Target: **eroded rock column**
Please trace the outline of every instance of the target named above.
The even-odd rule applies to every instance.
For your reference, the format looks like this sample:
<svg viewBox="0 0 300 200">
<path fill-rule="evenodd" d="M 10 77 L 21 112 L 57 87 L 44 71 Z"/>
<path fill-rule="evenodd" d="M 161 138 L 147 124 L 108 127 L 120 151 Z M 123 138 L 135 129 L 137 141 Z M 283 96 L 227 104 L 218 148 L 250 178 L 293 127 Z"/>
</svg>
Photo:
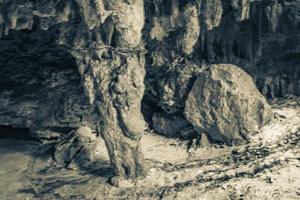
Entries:
<svg viewBox="0 0 300 200">
<path fill-rule="evenodd" d="M 87 94 L 99 117 L 99 122 L 100 132 L 105 141 L 109 153 L 110 159 L 116 173 L 116 178 L 113 179 L 112 183 L 118 186 L 118 180 L 124 178 L 135 178 L 144 174 L 144 159 L 141 150 L 140 143 L 141 135 L 145 129 L 145 125 L 143 117 L 141 113 L 141 102 L 144 92 L 144 78 L 145 74 L 144 63 L 144 56 L 142 51 L 141 38 L 142 29 L 144 24 L 143 1 L 109 1 L 107 7 L 112 9 L 112 13 L 104 22 L 103 28 L 105 39 L 105 44 L 93 47 L 87 50 L 76 50 L 72 52 L 78 62 L 79 68 Z"/>
</svg>

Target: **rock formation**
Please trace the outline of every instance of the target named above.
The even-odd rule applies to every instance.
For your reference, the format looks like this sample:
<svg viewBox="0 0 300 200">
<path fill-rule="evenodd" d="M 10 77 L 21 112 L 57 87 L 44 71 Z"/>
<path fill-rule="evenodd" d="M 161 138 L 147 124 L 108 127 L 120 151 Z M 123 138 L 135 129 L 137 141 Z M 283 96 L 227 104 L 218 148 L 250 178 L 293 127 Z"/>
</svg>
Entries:
<svg viewBox="0 0 300 200">
<path fill-rule="evenodd" d="M 72 129 L 82 126 L 94 127 L 93 112 L 88 100 L 83 93 L 83 88 L 80 83 L 80 76 L 76 67 L 76 62 L 70 53 L 64 48 L 56 44 L 50 32 L 36 30 L 28 32 L 22 32 L 17 31 L 13 32 L 8 36 L 4 36 L 0 42 L 0 52 L 1 56 L 0 61 L 0 93 L 1 97 L 0 110 L 0 117 L 1 125 L 7 125 L 15 127 L 22 127 L 29 128 L 32 136 L 46 141 L 67 133 Z"/>
<path fill-rule="evenodd" d="M 159 128 L 164 133 L 163 126 L 169 123 L 168 117 L 179 119 L 184 131 L 179 134 L 184 137 L 192 137 L 196 134 L 189 127 L 198 125 L 193 121 L 188 122 L 184 115 L 189 116 L 186 105 L 192 89 L 196 88 L 203 71 L 213 64 L 222 63 L 229 63 L 240 67 L 252 76 L 259 90 L 269 99 L 290 94 L 300 95 L 299 40 L 299 15 L 300 5 L 298 0 L 190 0 L 167 0 L 59 0 L 55 1 L 39 0 L 0 0 L 0 39 L 1 49 L 0 124 L 31 128 L 34 136 L 45 138 L 55 136 L 81 126 L 88 126 L 97 130 L 104 139 L 117 176 L 131 178 L 144 174 L 143 158 L 140 148 L 140 138 L 145 126 L 141 108 L 145 117 L 152 127 L 165 124 Z M 31 60 L 36 62 L 33 65 L 29 64 Z M 77 65 L 77 70 L 72 65 Z M 26 60 L 21 64 L 22 59 Z"/>
<path fill-rule="evenodd" d="M 65 46 L 73 56 L 77 64 L 84 88 L 90 103 L 96 113 L 97 121 L 96 127 L 104 139 L 117 177 L 134 178 L 144 173 L 143 157 L 140 151 L 140 138 L 145 126 L 142 114 L 140 113 L 141 101 L 144 90 L 143 82 L 145 73 L 141 41 L 142 30 L 144 23 L 144 5 L 142 1 L 85 1 L 81 0 L 75 1 L 37 1 L 27 0 L 23 1 L 0 1 L 0 7 L 1 11 L 0 32 L 7 35 L 13 30 L 32 29 L 36 27 L 54 34 L 58 44 Z"/>
<path fill-rule="evenodd" d="M 276 0 L 264 1 L 234 0 L 209 0 L 195 1 L 198 12 L 199 27 L 200 33 L 196 43 L 194 39 L 186 40 L 186 45 L 194 44 L 193 51 L 189 54 L 183 53 L 181 47 L 184 45 L 177 46 L 174 41 L 185 41 L 182 32 L 191 29 L 189 23 L 182 22 L 184 18 L 184 11 L 185 6 L 192 6 L 191 1 L 166 1 L 161 7 L 161 1 L 146 1 L 146 11 L 145 40 L 148 42 L 146 47 L 148 51 L 147 57 L 146 96 L 148 101 L 152 101 L 152 104 L 159 104 L 162 109 L 166 112 L 171 112 L 164 107 L 174 101 L 176 106 L 179 104 L 184 105 L 184 99 L 179 103 L 177 94 L 172 98 L 164 98 L 167 94 L 162 88 L 169 87 L 165 79 L 173 79 L 172 71 L 183 70 L 188 66 L 193 65 L 201 66 L 207 64 L 229 63 L 239 66 L 253 77 L 260 91 L 269 98 L 273 98 L 291 94 L 299 95 L 299 44 L 299 14 L 300 6 L 299 2 L 295 0 L 289 1 L 280 1 Z M 173 89 L 168 91 L 168 95 L 177 91 Z M 176 84 L 173 88 L 180 87 L 182 84 Z"/>
<path fill-rule="evenodd" d="M 258 89 L 268 98 L 282 97 L 288 94 L 299 95 L 299 44 L 299 18 L 300 3 L 296 1 L 280 1 L 274 0 L 266 1 L 234 0 L 225 1 L 219 0 L 212 0 L 192 1 L 173 1 L 162 3 L 158 1 L 146 1 L 146 22 L 144 34 L 147 44 L 146 67 L 147 71 L 146 80 L 146 90 L 144 100 L 146 116 L 152 113 L 162 112 L 174 115 L 182 116 L 186 103 L 187 97 L 198 75 L 203 69 L 212 64 L 224 63 L 233 64 L 243 69 L 252 76 Z M 199 26 L 199 36 L 196 40 L 192 37 L 188 40 L 184 40 L 184 33 L 189 29 L 192 35 L 192 25 L 184 22 L 186 7 L 197 10 Z M 193 51 L 186 53 L 182 49 L 184 41 L 186 46 L 193 46 Z M 175 41 L 181 42 L 179 46 Z M 147 108 L 152 104 L 152 109 Z"/>
<path fill-rule="evenodd" d="M 213 65 L 207 70 L 199 74 L 187 99 L 184 113 L 187 119 L 193 124 L 195 129 L 201 135 L 202 133 L 207 134 L 212 141 L 231 143 L 235 143 L 238 144 L 248 140 L 249 136 L 248 133 L 254 133 L 271 120 L 273 115 L 270 107 L 265 98 L 257 89 L 251 77 L 238 67 L 231 65 Z"/>
</svg>

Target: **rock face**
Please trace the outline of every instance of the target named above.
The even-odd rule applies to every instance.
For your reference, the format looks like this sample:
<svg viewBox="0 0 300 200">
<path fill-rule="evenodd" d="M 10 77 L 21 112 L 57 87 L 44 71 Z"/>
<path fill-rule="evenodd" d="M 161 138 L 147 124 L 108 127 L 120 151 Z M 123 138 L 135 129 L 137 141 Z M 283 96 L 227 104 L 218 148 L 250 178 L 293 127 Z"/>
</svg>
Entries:
<svg viewBox="0 0 300 200">
<path fill-rule="evenodd" d="M 146 93 L 145 99 L 153 104 L 157 105 L 167 113 L 182 112 L 186 98 L 181 96 L 185 92 L 179 92 L 178 88 L 185 91 L 189 91 L 192 85 L 190 81 L 194 76 L 188 78 L 189 85 L 184 87 L 181 81 L 165 81 L 175 79 L 174 71 L 183 71 L 188 69 L 191 64 L 200 67 L 211 64 L 224 63 L 233 64 L 240 67 L 252 76 L 259 90 L 268 98 L 282 97 L 288 94 L 300 95 L 299 79 L 300 75 L 299 58 L 300 25 L 299 16 L 300 5 L 298 0 L 285 1 L 273 0 L 259 0 L 255 1 L 245 0 L 217 0 L 181 1 L 177 0 L 164 2 L 158 1 L 146 1 L 146 14 L 145 37 L 148 52 L 146 56 L 147 60 Z M 190 15 L 190 23 L 185 23 L 186 18 L 185 13 L 193 10 L 197 13 L 199 26 L 192 25 L 195 21 L 193 15 Z M 190 47 L 193 49 L 187 51 L 182 47 Z M 189 40 L 184 36 L 191 34 Z M 199 38 L 192 37 L 198 34 Z"/>
<path fill-rule="evenodd" d="M 240 67 L 252 76 L 259 91 L 268 98 L 282 97 L 288 94 L 300 95 L 299 79 L 300 75 L 299 61 L 299 39 L 300 35 L 299 22 L 299 15 L 300 5 L 298 0 L 284 1 L 273 0 L 267 1 L 235 0 L 169 1 L 164 2 L 158 1 L 145 1 L 146 21 L 144 35 L 148 52 L 146 56 L 146 94 L 143 101 L 148 105 L 152 105 L 153 110 L 147 107 L 148 113 L 152 110 L 181 116 L 185 108 L 186 100 L 198 74 L 207 65 L 221 63 L 233 64 Z M 196 11 L 197 21 L 193 14 L 186 16 L 187 11 Z M 194 24 L 199 22 L 199 26 Z M 189 19 L 190 23 L 186 23 Z"/>
<path fill-rule="evenodd" d="M 141 111 L 141 102 L 144 91 L 144 85 L 143 81 L 145 76 L 143 46 L 141 40 L 144 23 L 144 1 L 94 0 L 81 0 L 75 1 L 71 0 L 51 1 L 6 1 L 0 0 L 0 39 L 3 34 L 8 35 L 15 30 L 29 30 L 40 29 L 52 33 L 57 43 L 67 49 L 74 58 L 79 71 L 83 88 L 96 116 L 96 129 L 103 137 L 107 146 L 112 166 L 114 167 L 116 177 L 134 178 L 144 174 L 143 157 L 140 147 L 140 139 L 145 127 L 144 121 Z"/>
<path fill-rule="evenodd" d="M 197 76 L 198 73 L 202 71 L 205 67 L 200 66 L 191 64 L 191 65 L 188 64 L 181 67 L 177 65 L 165 75 L 167 76 L 160 79 L 159 92 L 159 97 L 160 99 L 159 104 L 162 109 L 167 113 L 176 113 L 181 112 L 184 108 L 185 101 Z"/>
<path fill-rule="evenodd" d="M 289 94 L 300 95 L 299 40 L 299 15 L 300 5 L 298 0 L 255 0 L 192 0 L 188 1 L 172 0 L 167 1 L 155 0 L 75 0 L 40 1 L 28 0 L 16 1 L 0 0 L 0 9 L 1 67 L 1 86 L 0 124 L 30 127 L 38 137 L 48 137 L 61 128 L 75 128 L 79 126 L 94 126 L 104 139 L 117 176 L 132 178 L 144 174 L 143 159 L 140 146 L 140 138 L 145 126 L 141 108 L 142 97 L 147 117 L 150 122 L 155 112 L 183 118 L 187 99 L 196 79 L 206 66 L 218 63 L 229 63 L 239 66 L 253 77 L 258 88 L 268 99 Z M 60 47 L 62 62 L 48 64 L 50 61 L 57 60 L 55 52 L 48 53 L 48 44 L 40 45 L 37 52 L 29 50 L 43 37 L 53 44 L 54 40 Z M 31 57 L 34 61 L 41 52 L 45 52 L 47 64 L 37 64 L 37 68 L 19 63 L 22 58 L 29 62 Z M 21 40 L 23 34 L 33 34 L 32 40 Z M 66 68 L 71 65 L 76 65 L 79 73 Z M 62 66 L 62 70 L 49 68 L 50 64 L 54 66 Z M 6 40 L 13 35 L 16 42 Z M 181 135 L 189 136 L 192 131 L 188 131 Z M 24 44 L 30 43 L 28 49 L 24 49 Z M 9 58 L 15 54 L 21 55 L 13 59 Z M 51 36 L 44 37 L 45 32 Z M 43 80 L 36 79 L 43 76 Z M 18 31 L 22 34 L 13 34 Z M 35 71 L 34 76 L 30 76 Z M 65 89 L 60 89 L 59 85 Z"/>
<path fill-rule="evenodd" d="M 270 107 L 265 98 L 257 89 L 251 77 L 245 72 L 236 66 L 221 64 L 219 65 L 212 65 L 209 69 L 204 72 L 200 73 L 187 99 L 184 112 L 186 117 L 194 126 L 198 132 L 207 134 L 212 141 L 231 143 L 234 142 L 238 143 L 247 140 L 249 134 L 253 133 L 270 121 L 273 115 Z"/>
<path fill-rule="evenodd" d="M 82 126 L 94 127 L 93 111 L 87 97 L 83 93 L 83 88 L 81 84 L 80 76 L 76 67 L 76 63 L 74 59 L 66 49 L 59 46 L 53 40 L 53 36 L 48 32 L 36 30 L 21 33 L 16 31 L 0 40 L 0 55 L 1 53 L 0 63 L 0 124 L 16 127 L 22 127 L 30 129 L 32 136 L 42 139 L 50 139 L 69 132 L 72 129 Z"/>
</svg>

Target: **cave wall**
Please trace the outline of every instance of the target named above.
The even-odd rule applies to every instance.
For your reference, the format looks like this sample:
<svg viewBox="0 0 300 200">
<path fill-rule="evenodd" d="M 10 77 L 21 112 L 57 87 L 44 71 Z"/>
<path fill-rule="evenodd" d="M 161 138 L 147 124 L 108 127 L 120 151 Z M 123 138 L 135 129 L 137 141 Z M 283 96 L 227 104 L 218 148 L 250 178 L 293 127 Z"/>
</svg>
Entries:
<svg viewBox="0 0 300 200">
<path fill-rule="evenodd" d="M 93 102 L 95 95 L 93 91 L 94 83 L 90 75 L 85 76 L 83 89 L 79 86 L 80 78 L 75 69 L 68 65 L 76 65 L 74 59 L 84 66 L 78 69 L 81 74 L 87 73 L 88 69 L 84 67 L 94 57 L 100 57 L 105 60 L 112 60 L 112 63 L 119 63 L 118 59 L 112 59 L 112 54 L 133 52 L 142 53 L 143 45 L 137 45 L 136 41 L 141 37 L 140 28 L 144 20 L 143 39 L 147 52 L 145 61 L 147 73 L 145 82 L 146 88 L 143 104 L 144 115 L 150 123 L 153 113 L 182 117 L 185 101 L 198 73 L 207 65 L 214 63 L 229 63 L 237 65 L 249 73 L 255 80 L 260 91 L 269 98 L 281 97 L 287 94 L 300 95 L 300 79 L 299 54 L 300 50 L 299 21 L 300 4 L 298 0 L 268 0 L 262 1 L 240 0 L 195 0 L 191 1 L 179 0 L 144 0 L 145 18 L 132 15 L 132 18 L 138 19 L 132 27 L 133 32 L 121 32 L 124 27 L 129 26 L 130 18 L 123 18 L 123 26 L 113 26 L 115 18 L 111 17 L 115 6 L 121 6 L 117 1 L 71 1 L 39 1 L 34 3 L 30 0 L 14 1 L 0 0 L 0 14 L 1 55 L 2 85 L 1 123 L 23 126 L 30 126 L 37 123 L 41 127 L 72 127 L 76 124 L 92 124 L 89 116 L 92 109 L 88 105 L 87 101 Z M 20 98 L 14 99 L 8 91 L 14 78 L 20 84 L 26 83 L 29 88 L 34 88 L 29 80 L 31 71 L 41 75 L 50 73 L 54 74 L 39 81 L 45 90 L 42 96 L 47 99 L 37 102 L 35 98 L 40 97 L 40 90 L 36 89 L 30 99 L 25 101 L 30 95 L 25 95 L 26 89 L 20 87 L 24 94 L 17 93 Z M 36 40 L 48 40 L 56 40 L 62 50 L 54 52 L 58 46 L 54 46 L 50 54 L 56 53 L 54 57 L 44 59 L 41 64 L 33 64 L 26 68 L 20 64 L 23 57 L 37 60 L 33 51 Z M 51 96 L 52 81 L 56 84 L 56 80 L 63 81 L 66 86 L 57 88 L 57 92 Z M 38 50 L 48 55 L 47 51 L 49 44 L 39 45 Z M 23 30 L 31 28 L 31 33 L 17 34 L 11 30 Z M 27 38 L 20 39 L 22 34 L 29 35 L 34 42 L 25 42 Z M 11 53 L 21 54 L 16 59 L 5 60 L 11 57 Z M 46 36 L 45 32 L 37 31 L 40 27 L 52 36 Z M 130 11 L 130 6 L 119 15 Z M 40 70 L 36 70 L 39 65 L 43 65 Z M 17 65 L 25 71 L 17 70 Z M 82 90 L 87 94 L 88 98 L 83 95 Z M 14 73 L 10 73 L 10 65 Z M 128 45 L 135 48 L 127 49 Z M 124 2 L 129 5 L 133 2 Z M 36 107 L 26 110 L 27 107 Z"/>
<path fill-rule="evenodd" d="M 212 64 L 225 63 L 237 65 L 250 74 L 254 79 L 259 90 L 269 99 L 281 97 L 289 94 L 300 95 L 300 44 L 300 2 L 296 0 L 269 0 L 261 1 L 239 0 L 205 0 L 185 1 L 175 0 L 163 1 L 159 0 L 153 1 L 145 1 L 146 23 L 144 30 L 144 38 L 148 52 L 146 59 L 147 76 L 145 81 L 146 89 L 144 100 L 144 112 L 153 128 L 162 133 L 159 128 L 153 121 L 166 124 L 167 121 L 171 121 L 176 116 L 182 117 L 187 97 L 199 73 Z M 167 125 L 169 130 L 176 125 Z M 183 119 L 179 124 L 186 124 Z M 186 135 L 182 131 L 181 136 Z M 158 116 L 165 116 L 158 119 Z"/>
<path fill-rule="evenodd" d="M 300 73 L 299 59 L 300 45 L 300 20 L 299 16 L 300 2 L 296 0 L 288 1 L 270 0 L 266 1 L 232 0 L 223 1 L 219 0 L 177 1 L 158 1 L 146 1 L 146 10 L 147 16 L 144 34 L 147 45 L 147 68 L 148 72 L 146 80 L 147 86 L 147 100 L 151 99 L 162 107 L 164 111 L 173 113 L 182 109 L 184 98 L 179 96 L 184 94 L 186 84 L 179 84 L 184 70 L 187 77 L 192 77 L 196 69 L 192 65 L 200 66 L 205 64 L 224 63 L 234 64 L 242 68 L 253 76 L 260 91 L 269 98 L 281 97 L 287 94 L 300 95 L 299 77 Z"/>
<path fill-rule="evenodd" d="M 124 178 L 134 178 L 144 175 L 146 171 L 143 155 L 141 151 L 140 140 L 146 126 L 141 110 L 150 124 L 155 130 L 155 124 L 151 120 L 154 114 L 158 125 L 161 121 L 171 122 L 176 118 L 186 131 L 180 135 L 196 135 L 194 129 L 185 119 L 183 112 L 187 97 L 191 91 L 198 74 L 214 63 L 229 63 L 237 65 L 252 75 L 263 94 L 271 98 L 279 97 L 289 94 L 299 95 L 299 13 L 300 7 L 299 0 L 268 0 L 264 1 L 238 0 L 104 0 L 60 0 L 56 1 L 40 0 L 0 0 L 0 28 L 1 50 L 3 54 L 1 61 L 1 112 L 0 124 L 30 127 L 32 130 L 70 128 L 74 125 L 80 126 L 84 124 L 95 127 L 104 139 L 115 174 L 111 181 L 113 185 L 120 185 Z M 29 35 L 23 36 L 15 31 L 25 32 L 32 31 Z M 52 39 L 61 47 L 56 46 L 50 47 Z M 52 133 L 42 130 L 42 135 L 47 136 Z M 77 74 L 73 68 L 73 64 L 78 68 Z"/>
<path fill-rule="evenodd" d="M 142 30 L 144 26 L 144 1 L 94 0 L 66 0 L 50 1 L 46 0 L 36 1 L 28 0 L 14 1 L 0 0 L 0 33 L 8 36 L 14 31 L 31 30 L 35 28 L 52 33 L 57 44 L 62 46 L 74 58 L 81 80 L 78 86 L 83 86 L 84 94 L 92 108 L 95 119 L 96 132 L 100 134 L 104 140 L 108 151 L 111 163 L 116 176 L 110 181 L 114 185 L 119 185 L 119 180 L 126 178 L 135 178 L 145 173 L 144 160 L 140 145 L 141 135 L 146 127 L 141 110 L 141 103 L 144 92 L 145 63 L 142 39 Z"/>
<path fill-rule="evenodd" d="M 70 129 L 82 126 L 87 126 L 94 127 L 94 121 L 91 107 L 87 99 L 84 95 L 83 89 L 80 83 L 80 77 L 74 59 L 67 50 L 56 44 L 53 35 L 49 32 L 34 29 L 30 31 L 14 31 L 9 35 L 3 37 L 0 41 L 0 52 L 1 56 L 0 61 L 0 94 L 1 98 L 0 115 L 0 119 L 1 125 L 9 125 L 15 127 L 23 127 L 30 128 L 32 134 L 43 138 L 57 137 L 59 133 L 67 133 Z M 43 130 L 49 130 L 43 134 Z M 48 134 L 52 131 L 52 136 Z"/>
</svg>

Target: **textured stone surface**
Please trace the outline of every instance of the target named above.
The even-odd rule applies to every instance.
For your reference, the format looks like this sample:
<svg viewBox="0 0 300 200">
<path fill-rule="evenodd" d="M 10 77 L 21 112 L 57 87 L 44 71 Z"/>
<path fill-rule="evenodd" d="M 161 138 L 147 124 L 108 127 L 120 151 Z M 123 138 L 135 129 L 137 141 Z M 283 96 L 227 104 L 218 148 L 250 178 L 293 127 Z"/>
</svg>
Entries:
<svg viewBox="0 0 300 200">
<path fill-rule="evenodd" d="M 69 133 L 70 134 L 57 144 L 56 144 L 54 149 L 53 156 L 57 167 L 75 168 L 86 167 L 94 163 L 101 162 L 108 160 L 106 148 L 104 143 L 100 139 L 96 139 L 96 136 L 89 127 L 81 127 L 76 130 Z"/>
<path fill-rule="evenodd" d="M 22 94 L 20 100 L 6 92 L 0 94 L 5 109 L 0 108 L 4 125 L 12 123 L 28 127 L 33 126 L 37 136 L 49 127 L 50 132 L 45 131 L 46 137 L 52 133 L 54 138 L 56 128 L 68 128 L 81 125 L 92 126 L 90 111 L 96 114 L 95 126 L 105 139 L 116 174 L 121 176 L 134 177 L 143 174 L 143 159 L 141 155 L 139 141 L 144 128 L 144 120 L 140 110 L 144 89 L 145 65 L 147 74 L 145 82 L 146 89 L 144 102 L 150 120 L 154 112 L 164 112 L 182 117 L 186 99 L 193 85 L 195 78 L 204 66 L 217 63 L 229 63 L 237 65 L 249 73 L 254 79 L 260 91 L 270 99 L 288 94 L 300 95 L 299 76 L 299 18 L 300 5 L 298 0 L 281 1 L 277 0 L 260 1 L 242 0 L 200 0 L 184 1 L 174 0 L 170 1 L 152 0 L 75 0 L 41 1 L 25 0 L 16 1 L 0 0 L 0 37 L 5 48 L 12 45 L 4 41 L 16 31 L 25 32 L 31 31 L 42 34 L 37 39 L 44 36 L 38 29 L 45 30 L 63 49 L 71 54 L 78 68 L 82 86 L 87 99 L 81 93 L 78 84 L 72 89 L 73 75 L 69 75 L 71 81 L 65 78 L 65 68 L 60 72 L 55 72 L 54 78 L 48 77 L 41 81 L 46 90 L 44 94 L 38 88 L 27 101 L 28 96 Z M 17 77 L 33 89 L 30 76 L 24 78 L 22 71 L 17 69 L 18 62 L 10 58 L 7 66 L 2 64 L 4 72 L 3 77 Z M 44 80 L 65 83 L 65 91 L 56 90 L 55 95 L 46 98 L 46 94 L 52 94 Z M 36 60 L 35 52 L 25 51 L 24 59 L 29 58 Z M 5 49 L 3 59 L 17 53 Z M 52 74 L 51 69 L 46 67 L 37 71 L 41 73 Z M 6 85 L 11 85 L 8 79 L 4 79 L 4 91 L 8 90 Z M 15 73 L 13 76 L 5 75 L 11 69 Z M 27 43 L 35 45 L 35 37 Z M 18 86 L 21 90 L 31 93 L 26 88 Z M 43 103 L 36 100 L 40 93 L 44 95 L 39 98 Z M 53 66 L 68 66 L 54 63 Z M 45 45 L 38 50 L 48 49 Z M 72 93 L 67 99 L 63 96 Z M 84 107 L 88 101 L 91 106 Z M 12 91 L 19 96 L 20 92 Z M 63 110 L 69 114 L 61 114 Z M 50 57 L 47 62 L 55 59 Z M 16 40 L 22 38 L 16 35 Z M 31 108 L 35 106 L 43 109 Z M 32 73 L 29 67 L 28 74 Z M 62 54 L 63 60 L 66 54 Z M 11 118 L 5 117 L 11 114 Z"/>
<path fill-rule="evenodd" d="M 271 0 L 267 1 L 233 0 L 204 0 L 200 1 L 170 1 L 166 2 L 156 1 L 146 1 L 146 15 L 145 38 L 147 42 L 147 62 L 146 91 L 152 91 L 147 94 L 147 99 L 152 99 L 153 104 L 168 105 L 170 100 L 165 98 L 160 91 L 166 79 L 172 79 L 174 75 L 169 72 L 178 69 L 183 70 L 187 63 L 192 63 L 198 66 L 205 64 L 228 63 L 236 65 L 240 67 L 250 74 L 254 79 L 258 88 L 263 94 L 269 98 L 281 97 L 287 94 L 300 95 L 299 76 L 299 42 L 300 33 L 299 29 L 300 15 L 299 17 L 300 4 L 298 0 L 284 1 Z M 188 30 L 191 35 L 195 26 L 189 27 L 190 24 L 182 22 L 184 11 L 188 7 L 193 8 L 194 4 L 190 2 L 195 2 L 198 16 L 200 33 L 196 43 L 192 37 L 188 40 L 184 40 L 182 33 Z M 188 55 L 182 52 L 182 46 L 178 45 L 173 41 L 186 41 L 188 46 L 189 43 L 194 44 L 192 53 Z M 176 89 L 172 89 L 169 93 L 176 93 Z M 174 88 L 180 87 L 180 84 L 175 84 Z"/>
<path fill-rule="evenodd" d="M 96 116 L 96 128 L 104 139 L 109 152 L 111 163 L 114 168 L 117 177 L 134 178 L 144 174 L 143 157 L 140 148 L 140 139 L 145 127 L 144 121 L 141 111 L 141 102 L 144 91 L 144 85 L 143 81 L 145 76 L 143 46 L 141 40 L 144 21 L 144 1 L 92 0 L 85 1 L 81 0 L 75 1 L 70 0 L 64 1 L 33 1 L 29 0 L 19 1 L 6 1 L 0 0 L 0 33 L 8 36 L 13 30 L 39 29 L 47 31 L 53 34 L 57 44 L 61 45 L 69 51 L 75 59 L 79 72 L 84 90 Z"/>
<path fill-rule="evenodd" d="M 153 130 L 157 133 L 164 135 L 168 137 L 177 137 L 190 138 L 196 135 L 195 131 L 193 131 L 193 128 L 191 124 L 183 117 L 182 117 L 175 115 L 170 115 L 162 113 L 155 113 L 153 116 L 152 120 L 153 126 Z M 187 132 L 190 131 L 189 133 Z"/>
<path fill-rule="evenodd" d="M 252 134 L 272 119 L 273 115 L 270 107 L 265 98 L 257 89 L 251 77 L 237 66 L 221 64 L 219 65 L 212 65 L 209 69 L 204 72 L 200 73 L 187 99 L 184 113 L 186 117 L 194 126 L 199 133 L 206 133 L 212 141 L 230 143 L 234 142 L 239 143 L 248 139 L 250 134 Z"/>
<path fill-rule="evenodd" d="M 225 63 L 233 64 L 243 69 L 252 76 L 260 92 L 268 98 L 282 97 L 288 94 L 300 95 L 299 79 L 300 75 L 299 58 L 299 39 L 300 35 L 299 22 L 300 3 L 296 0 L 286 1 L 272 1 L 229 0 L 175 1 L 163 2 L 159 1 L 146 1 L 146 9 L 145 39 L 147 43 L 146 67 L 147 73 L 145 81 L 146 85 L 146 93 L 144 100 L 148 112 L 162 110 L 167 113 L 175 113 L 182 115 L 186 99 L 192 87 L 197 73 L 210 64 Z M 197 10 L 198 20 L 199 26 L 184 22 L 184 12 L 193 9 Z M 196 40 L 191 36 L 189 40 L 181 33 L 192 34 L 197 33 L 196 28 L 199 32 L 199 36 Z M 192 46 L 193 50 L 188 53 L 183 51 L 183 46 Z M 151 110 L 148 105 L 152 106 Z"/>
<path fill-rule="evenodd" d="M 159 80 L 160 84 L 159 85 L 159 95 L 160 99 L 159 104 L 164 111 L 168 113 L 177 113 L 183 110 L 186 99 L 196 78 L 198 73 L 205 69 L 205 66 L 189 65 L 185 65 L 181 67 L 179 63 L 178 67 L 176 64 L 174 69 L 169 71 L 166 76 Z"/>
<path fill-rule="evenodd" d="M 196 4 L 194 3 L 190 3 L 192 4 L 188 4 L 184 7 L 183 14 L 183 22 L 185 25 L 180 38 L 178 38 L 178 46 L 181 47 L 181 51 L 185 54 L 187 55 L 191 54 L 194 50 L 194 46 L 195 46 L 198 40 L 200 33 L 200 25 L 198 15 L 199 9 L 198 11 Z"/>
<path fill-rule="evenodd" d="M 193 154 L 189 154 L 184 146 L 178 140 L 147 133 L 143 136 L 142 143 L 143 151 L 151 168 L 148 175 L 144 178 L 140 179 L 131 187 L 119 188 L 112 187 L 107 184 L 108 179 L 111 175 L 109 165 L 104 165 L 100 168 L 96 167 L 88 170 L 66 170 L 54 168 L 53 162 L 47 162 L 48 152 L 44 151 L 45 147 L 38 144 L 4 139 L 0 139 L 0 178 L 0 199 L 24 200 L 57 199 L 67 200 L 72 199 L 160 199 L 163 193 L 163 199 L 181 200 L 190 199 L 198 199 L 200 189 L 202 198 L 213 200 L 223 200 L 244 198 L 254 200 L 264 199 L 268 200 L 281 199 L 298 199 L 297 189 L 300 183 L 299 176 L 300 170 L 299 166 L 300 140 L 300 99 L 289 97 L 288 101 L 281 99 L 272 106 L 277 117 L 259 133 L 253 136 L 254 142 L 245 145 L 228 147 L 221 145 L 215 145 L 203 148 L 198 148 Z"/>
<path fill-rule="evenodd" d="M 35 31 L 24 33 L 15 32 L 8 36 L 3 38 L 0 42 L 0 52 L 1 56 L 0 61 L 0 124 L 13 126 L 30 128 L 34 137 L 47 138 L 53 137 L 49 133 L 54 131 L 59 132 L 65 132 L 64 129 L 68 130 L 84 125 L 94 127 L 92 113 L 92 109 L 87 99 L 83 94 L 83 89 L 81 85 L 80 76 L 76 67 L 76 64 L 72 56 L 68 53 L 66 49 L 59 47 L 53 40 L 53 36 L 47 32 L 43 31 Z"/>
</svg>

